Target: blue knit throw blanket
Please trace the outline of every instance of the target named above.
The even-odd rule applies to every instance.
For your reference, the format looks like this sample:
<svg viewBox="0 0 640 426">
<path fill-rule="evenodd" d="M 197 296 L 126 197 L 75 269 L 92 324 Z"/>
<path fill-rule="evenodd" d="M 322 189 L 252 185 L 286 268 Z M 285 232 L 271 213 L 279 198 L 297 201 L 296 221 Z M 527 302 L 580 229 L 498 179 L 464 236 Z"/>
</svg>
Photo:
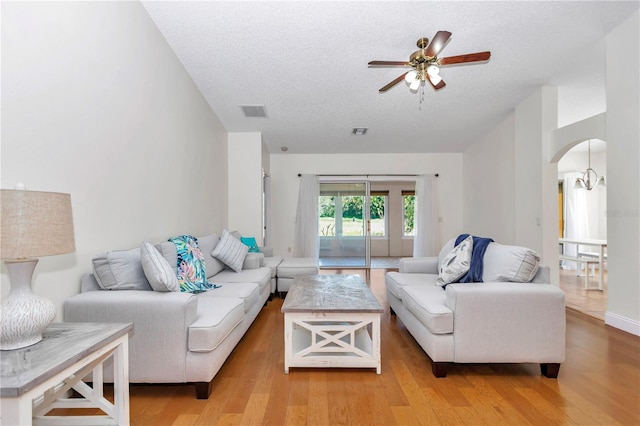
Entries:
<svg viewBox="0 0 640 426">
<path fill-rule="evenodd" d="M 483 276 L 483 258 L 486 250 L 489 244 L 494 241 L 493 239 L 473 236 L 473 243 L 470 267 L 469 270 L 458 282 L 462 283 L 483 282 L 482 278 Z M 456 246 L 470 235 L 468 234 L 462 234 L 457 237 L 454 245 Z"/>
</svg>

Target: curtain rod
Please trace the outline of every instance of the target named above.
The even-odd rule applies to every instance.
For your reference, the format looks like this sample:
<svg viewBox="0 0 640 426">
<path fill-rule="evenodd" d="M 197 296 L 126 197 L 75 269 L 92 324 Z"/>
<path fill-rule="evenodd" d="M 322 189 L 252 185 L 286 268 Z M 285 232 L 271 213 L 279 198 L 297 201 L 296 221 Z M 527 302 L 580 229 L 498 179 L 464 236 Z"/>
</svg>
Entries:
<svg viewBox="0 0 640 426">
<path fill-rule="evenodd" d="M 383 176 L 398 177 L 416 177 L 420 175 L 410 174 L 321 174 L 316 176 L 330 176 L 328 177 L 335 176 L 333 177 L 342 176 L 347 176 L 345 177 L 354 176 L 352 177 L 359 176 L 363 176 L 367 177 L 374 176 L 380 176 L 385 177 Z M 296 176 L 300 177 L 303 175 L 299 172 Z M 435 173 L 434 175 L 435 177 L 439 177 L 439 173 Z"/>
</svg>

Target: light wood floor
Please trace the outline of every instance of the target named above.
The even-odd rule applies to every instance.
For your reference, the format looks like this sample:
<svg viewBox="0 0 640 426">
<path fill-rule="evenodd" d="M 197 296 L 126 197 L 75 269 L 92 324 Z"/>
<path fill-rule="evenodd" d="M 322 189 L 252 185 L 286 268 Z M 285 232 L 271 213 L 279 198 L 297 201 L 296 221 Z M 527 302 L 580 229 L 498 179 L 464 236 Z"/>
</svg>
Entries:
<svg viewBox="0 0 640 426">
<path fill-rule="evenodd" d="M 607 308 L 608 275 L 606 269 L 603 276 L 603 291 L 595 290 L 584 290 L 584 276 L 578 277 L 575 271 L 561 269 L 559 276 L 559 286 L 565 293 L 565 303 L 567 307 L 578 311 L 603 321 Z M 588 277 L 590 287 L 597 287 L 598 283 L 598 269 L 595 269 L 595 276 Z"/>
<path fill-rule="evenodd" d="M 283 300 L 276 298 L 263 310 L 214 380 L 213 392 L 208 400 L 197 400 L 192 385 L 131 385 L 131 421 L 133 425 L 458 425 L 547 425 L 564 424 L 587 425 L 640 425 L 640 338 L 604 325 L 602 321 L 568 310 L 567 317 L 567 354 L 557 380 L 541 377 L 538 365 L 528 364 L 518 365 L 506 364 L 452 365 L 447 378 L 436 379 L 431 372 L 430 361 L 399 320 L 389 315 L 384 286 L 384 270 L 373 270 L 370 279 L 372 291 L 387 308 L 382 320 L 382 375 L 376 375 L 374 370 L 294 369 L 286 376 L 283 371 L 283 315 L 280 311 Z M 355 273 L 352 270 L 322 272 Z"/>
</svg>

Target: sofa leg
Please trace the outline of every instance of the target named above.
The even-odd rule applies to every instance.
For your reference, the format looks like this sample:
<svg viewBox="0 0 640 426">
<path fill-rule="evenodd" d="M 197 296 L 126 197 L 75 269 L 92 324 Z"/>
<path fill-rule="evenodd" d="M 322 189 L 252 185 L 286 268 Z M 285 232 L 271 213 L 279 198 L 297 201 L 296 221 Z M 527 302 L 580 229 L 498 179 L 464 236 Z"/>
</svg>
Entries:
<svg viewBox="0 0 640 426">
<path fill-rule="evenodd" d="M 213 379 L 209 382 L 196 382 L 195 385 L 196 395 L 197 399 L 208 399 L 211 393 L 212 389 L 212 385 Z"/>
<path fill-rule="evenodd" d="M 268 296 L 268 301 L 272 301 L 274 296 L 274 293 L 270 293 L 269 298 Z"/>
<path fill-rule="evenodd" d="M 432 372 L 436 378 L 445 378 L 447 374 L 448 363 L 446 362 L 433 362 L 432 360 Z"/>
<path fill-rule="evenodd" d="M 396 316 L 396 313 L 393 308 L 390 307 L 390 315 L 392 316 Z"/>
<path fill-rule="evenodd" d="M 557 378 L 558 376 L 560 365 L 559 363 L 541 363 L 540 366 L 542 375 L 543 375 L 548 378 Z"/>
</svg>

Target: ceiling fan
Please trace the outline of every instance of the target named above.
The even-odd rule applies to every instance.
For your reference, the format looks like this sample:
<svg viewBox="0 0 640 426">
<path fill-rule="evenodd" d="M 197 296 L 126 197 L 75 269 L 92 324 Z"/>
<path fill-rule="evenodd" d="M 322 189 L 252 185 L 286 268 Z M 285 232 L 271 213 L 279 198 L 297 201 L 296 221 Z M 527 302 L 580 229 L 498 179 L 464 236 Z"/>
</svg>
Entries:
<svg viewBox="0 0 640 426">
<path fill-rule="evenodd" d="M 446 85 L 443 79 L 439 75 L 439 67 L 474 62 L 485 61 L 489 59 L 492 54 L 488 51 L 441 58 L 436 57 L 449 40 L 452 34 L 447 31 L 438 31 L 430 44 L 428 38 L 421 38 L 417 41 L 417 45 L 420 49 L 411 54 L 408 61 L 372 61 L 367 64 L 371 66 L 404 66 L 413 68 L 398 77 L 380 89 L 379 92 L 385 92 L 400 82 L 404 79 L 410 86 L 410 90 L 416 91 L 428 81 L 436 90 L 442 89 Z"/>
</svg>

